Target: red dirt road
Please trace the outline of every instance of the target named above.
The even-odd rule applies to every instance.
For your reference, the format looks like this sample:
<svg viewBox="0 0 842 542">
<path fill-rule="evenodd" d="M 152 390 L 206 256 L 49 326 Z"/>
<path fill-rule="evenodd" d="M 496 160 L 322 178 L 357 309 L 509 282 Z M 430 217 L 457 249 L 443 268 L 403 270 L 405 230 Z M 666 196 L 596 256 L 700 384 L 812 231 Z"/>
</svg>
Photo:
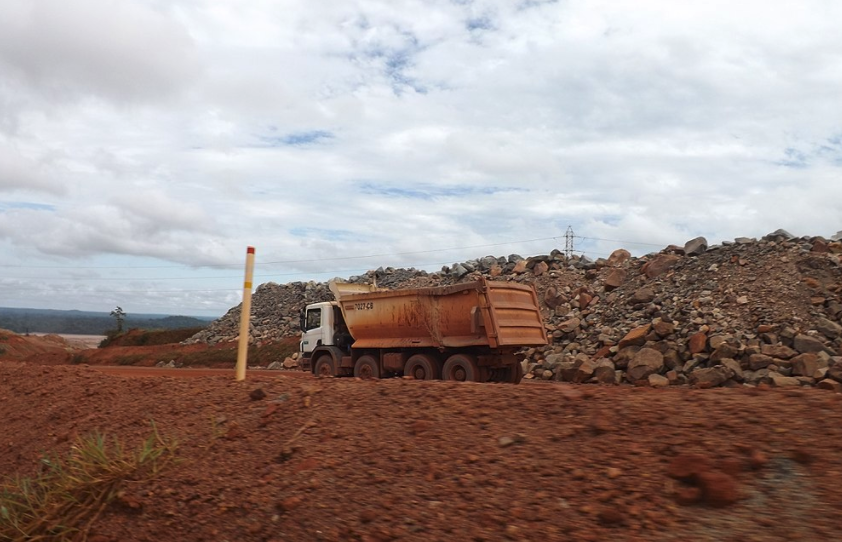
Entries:
<svg viewBox="0 0 842 542">
<path fill-rule="evenodd" d="M 128 484 L 122 497 L 106 509 L 93 526 L 90 538 L 98 542 L 231 540 L 252 541 L 311 540 L 430 541 L 564 540 L 743 541 L 842 540 L 842 528 L 835 514 L 842 506 L 842 395 L 816 389 L 773 390 L 604 387 L 555 384 L 522 386 L 393 380 L 316 379 L 302 373 L 249 374 L 246 382 L 235 382 L 229 369 L 220 376 L 173 377 L 175 369 L 150 378 L 134 368 L 107 369 L 79 366 L 40 366 L 0 361 L 0 410 L 5 423 L 0 438 L 0 473 L 27 475 L 37 471 L 43 452 L 67 453 L 75 436 L 98 430 L 132 444 L 149 435 L 151 419 L 165 437 L 178 439 L 180 464 L 153 481 Z"/>
<path fill-rule="evenodd" d="M 185 368 L 142 367 L 132 366 L 102 366 L 96 365 L 89 368 L 114 376 L 133 377 L 161 377 L 184 378 L 213 377 L 228 377 L 235 380 L 235 369 Z M 311 373 L 300 371 L 283 371 L 251 369 L 246 372 L 246 381 L 253 378 L 268 377 L 313 378 Z"/>
</svg>

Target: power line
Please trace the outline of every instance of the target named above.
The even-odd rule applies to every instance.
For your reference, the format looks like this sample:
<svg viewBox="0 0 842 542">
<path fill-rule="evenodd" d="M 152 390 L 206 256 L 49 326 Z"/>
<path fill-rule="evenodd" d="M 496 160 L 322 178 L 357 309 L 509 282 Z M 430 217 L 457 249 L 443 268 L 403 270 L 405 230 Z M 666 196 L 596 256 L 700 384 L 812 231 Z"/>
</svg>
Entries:
<svg viewBox="0 0 842 542">
<path fill-rule="evenodd" d="M 70 282 L 70 284 L 58 286 L 74 287 L 74 283 L 105 281 L 119 281 L 123 282 L 138 281 L 158 282 L 172 280 L 229 280 L 242 279 L 241 275 L 234 276 L 206 277 L 76 277 L 67 278 L 41 277 L 6 277 L 0 278 L 0 286 L 4 285 L 1 280 L 27 280 L 50 281 L 54 284 L 58 281 Z M 363 268 L 347 268 L 322 271 L 309 271 L 263 274 L 254 275 L 256 280 L 271 281 L 279 277 L 307 275 L 336 275 L 345 273 L 356 274 L 364 274 L 372 270 Z M 222 288 L 220 289 L 176 290 L 102 290 L 98 289 L 95 291 L 106 293 L 143 292 L 152 292 L 159 291 L 163 292 L 200 291 L 239 291 L 239 289 Z M 404 269 L 432 266 L 445 266 L 454 262 L 448 261 L 406 264 Z M 17 291 L 43 291 L 43 288 L 16 287 Z M 575 254 L 586 255 L 586 251 L 574 250 Z M 602 256 L 602 253 L 590 253 Z"/>
<path fill-rule="evenodd" d="M 621 240 L 609 239 L 593 237 L 575 236 L 574 237 L 584 240 L 582 241 L 589 240 L 600 241 L 613 242 L 623 244 L 630 244 L 639 245 L 660 247 L 664 247 L 664 244 L 659 244 Z"/>
<path fill-rule="evenodd" d="M 397 252 L 352 256 L 270 261 L 255 263 L 259 266 L 304 263 L 310 263 L 330 261 L 343 261 L 359 259 L 378 258 L 393 256 L 401 256 L 480 248 L 537 242 L 541 241 L 556 240 L 555 236 L 549 237 L 493 243 L 416 251 Z M 41 269 L 98 269 L 102 270 L 111 269 L 172 269 L 188 267 L 200 268 L 205 267 L 213 268 L 240 267 L 244 264 L 240 263 L 186 265 L 188 264 L 153 266 L 27 266 L 11 264 L 0 264 L 0 268 Z"/>
<path fill-rule="evenodd" d="M 262 266 L 287 264 L 358 260 L 370 258 L 383 258 L 393 256 L 402 256 L 479 248 L 553 240 L 558 240 L 557 236 L 512 241 L 417 251 L 411 251 L 354 256 L 272 261 L 257 264 Z M 226 276 L 186 277 L 65 277 L 58 278 L 46 277 L 0 277 L 0 280 L 39 280 L 80 282 L 91 281 L 146 281 L 155 282 L 173 280 L 232 280 L 241 278 L 240 275 Z M 27 266 L 8 264 L 0 264 L 0 268 L 37 269 L 80 269 L 114 270 L 129 269 L 174 269 L 187 267 L 183 266 Z M 573 250 L 573 239 L 588 240 L 661 247 L 664 244 L 658 244 L 575 235 L 569 226 L 565 236 L 565 254 L 568 258 L 574 253 L 585 255 L 587 251 Z M 262 280 L 270 280 L 277 277 L 303 275 L 321 275 L 345 273 L 364 273 L 368 270 L 361 268 L 320 271 L 305 270 L 294 272 L 263 274 L 256 275 Z M 436 265 L 449 265 L 451 261 L 421 263 L 403 263 L 398 265 L 404 267 L 426 267 Z M 231 291 L 228 289 L 207 289 L 203 290 L 167 290 L 167 292 L 186 291 Z M 241 266 L 241 264 L 220 264 L 197 266 L 202 267 Z M 155 290 L 121 290 L 116 293 L 141 292 L 151 292 Z M 591 253 L 597 255 L 603 254 Z"/>
</svg>

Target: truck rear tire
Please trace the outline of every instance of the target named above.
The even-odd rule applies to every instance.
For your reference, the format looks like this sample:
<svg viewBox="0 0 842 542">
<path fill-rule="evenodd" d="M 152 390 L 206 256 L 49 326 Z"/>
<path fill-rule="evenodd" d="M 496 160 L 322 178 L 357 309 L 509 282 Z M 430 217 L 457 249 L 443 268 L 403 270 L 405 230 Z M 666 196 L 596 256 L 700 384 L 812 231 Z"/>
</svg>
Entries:
<svg viewBox="0 0 842 542">
<path fill-rule="evenodd" d="M 364 379 L 380 379 L 380 374 L 379 365 L 376 359 L 370 355 L 362 355 L 356 362 L 354 368 L 354 376 Z"/>
<path fill-rule="evenodd" d="M 456 354 L 449 357 L 445 363 L 442 374 L 443 380 L 460 381 L 470 381 L 474 382 L 479 380 L 480 375 L 480 371 L 475 359 L 473 356 L 462 354 Z"/>
<path fill-rule="evenodd" d="M 441 379 L 441 362 L 433 356 L 428 354 L 414 354 L 408 360 L 404 368 L 404 376 L 411 376 L 417 380 L 436 380 Z"/>
</svg>

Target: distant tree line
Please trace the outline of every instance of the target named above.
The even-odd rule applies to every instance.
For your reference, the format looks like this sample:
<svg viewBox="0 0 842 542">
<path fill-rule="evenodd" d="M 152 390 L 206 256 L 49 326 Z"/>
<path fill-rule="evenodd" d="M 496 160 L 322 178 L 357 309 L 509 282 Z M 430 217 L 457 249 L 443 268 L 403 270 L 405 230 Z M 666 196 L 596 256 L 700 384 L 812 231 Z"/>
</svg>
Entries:
<svg viewBox="0 0 842 542">
<path fill-rule="evenodd" d="M 8 309 L 0 308 L 0 328 L 21 334 L 32 333 L 46 333 L 92 335 L 104 335 L 115 329 L 115 317 L 105 313 L 93 313 L 77 311 L 48 311 L 21 309 Z M 120 322 L 122 328 L 129 329 L 163 330 L 202 327 L 207 326 L 212 319 L 202 319 L 185 316 L 150 317 L 125 315 Z"/>
</svg>

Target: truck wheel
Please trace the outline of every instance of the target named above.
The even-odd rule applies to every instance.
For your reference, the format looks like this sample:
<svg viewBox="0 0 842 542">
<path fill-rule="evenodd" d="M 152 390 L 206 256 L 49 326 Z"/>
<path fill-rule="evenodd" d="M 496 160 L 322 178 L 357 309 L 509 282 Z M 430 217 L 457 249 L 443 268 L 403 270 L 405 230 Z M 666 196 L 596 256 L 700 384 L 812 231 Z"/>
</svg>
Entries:
<svg viewBox="0 0 842 542">
<path fill-rule="evenodd" d="M 380 375 L 379 365 L 376 359 L 370 355 L 362 355 L 356 362 L 354 369 L 354 376 L 364 379 L 378 379 Z"/>
<path fill-rule="evenodd" d="M 417 380 L 436 380 L 441 378 L 441 364 L 435 357 L 427 354 L 415 354 L 410 357 L 407 362 L 404 369 L 404 375 L 411 376 Z"/>
<path fill-rule="evenodd" d="M 321 377 L 331 377 L 336 376 L 332 361 L 329 356 L 322 356 L 318 358 L 314 367 L 314 375 Z"/>
<path fill-rule="evenodd" d="M 524 372 L 522 362 L 518 361 L 510 370 L 510 376 L 511 374 L 510 382 L 514 384 L 519 384 L 523 378 Z"/>
<path fill-rule="evenodd" d="M 443 380 L 464 381 L 478 381 L 480 374 L 479 369 L 473 356 L 461 354 L 455 354 L 447 359 L 444 365 L 442 376 Z"/>
</svg>

